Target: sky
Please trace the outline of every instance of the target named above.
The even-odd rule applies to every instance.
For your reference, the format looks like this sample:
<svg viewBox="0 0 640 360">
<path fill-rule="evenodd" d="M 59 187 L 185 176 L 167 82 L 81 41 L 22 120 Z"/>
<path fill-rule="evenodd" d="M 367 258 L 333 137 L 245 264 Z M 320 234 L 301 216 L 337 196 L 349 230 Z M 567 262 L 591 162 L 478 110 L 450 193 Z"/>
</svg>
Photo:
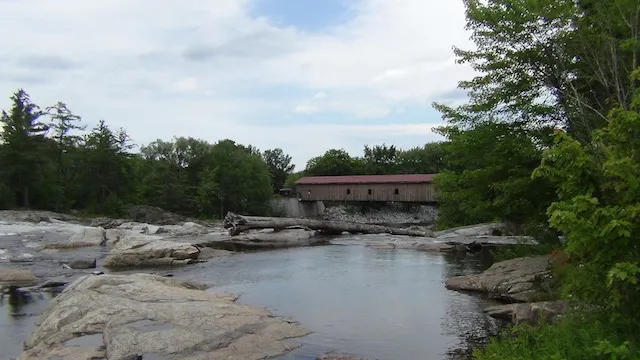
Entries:
<svg viewBox="0 0 640 360">
<path fill-rule="evenodd" d="M 434 101 L 453 104 L 464 100 L 466 95 L 456 88 L 458 81 L 472 78 L 474 72 L 467 66 L 455 63 L 452 47 L 473 48 L 466 29 L 463 0 L 191 0 L 183 2 L 164 0 L 0 0 L 0 108 L 8 109 L 10 95 L 20 88 L 26 89 L 35 103 L 45 108 L 61 100 L 91 128 L 102 118 L 113 128 L 124 127 L 136 144 L 145 144 L 157 139 L 168 140 L 179 136 L 199 138 L 212 142 L 228 139 L 265 150 L 279 147 L 292 156 L 297 170 L 302 170 L 309 159 L 333 148 L 347 150 L 352 156 L 361 156 L 364 145 L 393 144 L 401 148 L 408 148 L 441 139 L 431 129 L 444 123 L 430 104 Z"/>
</svg>

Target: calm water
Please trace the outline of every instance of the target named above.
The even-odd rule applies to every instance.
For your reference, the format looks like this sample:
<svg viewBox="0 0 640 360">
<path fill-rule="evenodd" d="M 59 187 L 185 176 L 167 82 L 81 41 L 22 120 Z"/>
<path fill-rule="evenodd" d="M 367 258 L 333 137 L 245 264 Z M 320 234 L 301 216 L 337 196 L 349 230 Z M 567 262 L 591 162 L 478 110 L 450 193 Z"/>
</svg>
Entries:
<svg viewBox="0 0 640 360">
<path fill-rule="evenodd" d="M 196 265 L 171 272 L 177 277 L 205 282 L 214 286 L 210 291 L 225 291 L 240 294 L 240 302 L 267 308 L 278 314 L 292 317 L 314 333 L 298 340 L 302 347 L 286 355 L 282 359 L 313 359 L 320 354 L 332 351 L 346 352 L 382 360 L 449 359 L 448 352 L 463 347 L 469 338 L 482 338 L 495 329 L 495 324 L 484 316 L 481 310 L 487 304 L 479 298 L 446 290 L 443 283 L 448 276 L 479 272 L 485 267 L 480 258 L 471 256 L 457 258 L 406 250 L 375 250 L 352 241 L 348 246 L 337 245 L 241 254 Z M 36 295 L 29 298 L 5 298 L 0 304 L 0 357 L 5 360 L 16 356 L 21 352 L 21 343 L 31 334 L 36 315 L 42 311 L 48 300 L 47 295 Z"/>
</svg>

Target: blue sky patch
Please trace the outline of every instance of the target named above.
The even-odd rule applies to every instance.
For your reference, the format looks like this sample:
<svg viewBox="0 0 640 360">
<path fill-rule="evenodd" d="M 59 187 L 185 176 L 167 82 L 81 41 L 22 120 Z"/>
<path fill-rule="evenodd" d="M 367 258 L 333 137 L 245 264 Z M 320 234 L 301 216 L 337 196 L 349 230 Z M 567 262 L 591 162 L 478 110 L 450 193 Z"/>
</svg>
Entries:
<svg viewBox="0 0 640 360">
<path fill-rule="evenodd" d="M 353 18 L 354 14 L 350 9 L 348 4 L 355 0 L 257 0 L 252 8 L 252 15 L 265 17 L 278 26 L 292 26 L 301 30 L 311 32 L 320 31 L 329 27 L 336 26 L 346 22 Z"/>
</svg>

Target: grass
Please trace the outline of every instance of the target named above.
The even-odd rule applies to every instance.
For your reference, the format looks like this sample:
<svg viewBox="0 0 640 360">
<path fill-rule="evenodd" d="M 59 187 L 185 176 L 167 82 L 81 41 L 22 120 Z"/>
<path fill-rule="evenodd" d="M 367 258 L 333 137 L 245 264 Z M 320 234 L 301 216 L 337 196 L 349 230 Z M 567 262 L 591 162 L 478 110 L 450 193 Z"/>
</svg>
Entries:
<svg viewBox="0 0 640 360">
<path fill-rule="evenodd" d="M 490 340 L 486 347 L 474 350 L 472 359 L 479 360 L 592 360 L 601 360 L 608 359 L 615 360 L 640 359 L 640 349 L 632 343 L 620 338 L 616 337 L 616 329 L 609 328 L 599 321 L 596 315 L 576 312 L 570 312 L 561 319 L 552 324 L 541 324 L 536 326 L 524 325 L 518 325 L 511 327 L 504 331 L 497 337 Z"/>
</svg>

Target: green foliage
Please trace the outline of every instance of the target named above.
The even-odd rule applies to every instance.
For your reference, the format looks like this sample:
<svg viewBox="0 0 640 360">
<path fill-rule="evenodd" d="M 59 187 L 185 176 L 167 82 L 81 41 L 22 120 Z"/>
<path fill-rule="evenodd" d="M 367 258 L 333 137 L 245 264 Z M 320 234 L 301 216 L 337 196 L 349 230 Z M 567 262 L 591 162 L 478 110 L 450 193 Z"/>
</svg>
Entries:
<svg viewBox="0 0 640 360">
<path fill-rule="evenodd" d="M 386 144 L 370 147 L 365 144 L 364 151 L 364 156 L 363 160 L 364 164 L 364 172 L 367 174 L 376 175 L 380 175 L 392 173 L 398 173 L 400 168 L 398 158 L 400 151 L 394 145 L 388 146 Z"/>
<path fill-rule="evenodd" d="M 454 49 L 460 63 L 470 64 L 479 74 L 473 80 L 460 82 L 460 88 L 468 91 L 470 103 L 454 108 L 441 104 L 435 105 L 452 125 L 466 126 L 486 121 L 528 125 L 532 129 L 553 124 L 564 127 L 580 141 L 588 140 L 593 129 L 602 126 L 609 110 L 619 105 L 625 109 L 637 84 L 627 81 L 637 64 L 640 19 L 637 15 L 640 4 L 634 0 L 590 0 L 584 1 L 562 0 L 492 0 L 488 1 L 466 0 L 467 29 L 471 31 L 476 48 L 472 50 Z"/>
<path fill-rule="evenodd" d="M 572 359 L 589 360 L 625 360 L 638 359 L 640 355 L 640 350 L 631 343 L 617 337 L 615 331 L 604 322 L 594 316 L 575 313 L 570 313 L 554 324 L 541 324 L 537 326 L 519 325 L 506 330 L 499 337 L 492 339 L 486 348 L 474 350 L 473 359 L 478 360 L 556 360 Z"/>
<path fill-rule="evenodd" d="M 556 134 L 554 147 L 546 151 L 540 168 L 533 175 L 537 177 L 545 177 L 557 184 L 558 201 L 553 203 L 548 210 L 550 224 L 562 232 L 567 238 L 566 251 L 577 266 L 573 270 L 573 280 L 566 284 L 566 292 L 580 302 L 594 305 L 610 314 L 611 320 L 631 331 L 638 331 L 640 327 L 634 316 L 640 311 L 640 305 L 637 301 L 640 291 L 637 285 L 640 260 L 640 249 L 637 245 L 637 237 L 640 232 L 640 143 L 637 139 L 640 135 L 640 95 L 636 106 L 630 110 L 618 109 L 611 112 L 607 127 L 594 132 L 590 146 L 583 146 L 563 132 Z"/>
<path fill-rule="evenodd" d="M 355 175 L 364 174 L 364 163 L 361 159 L 353 158 L 343 149 L 331 149 L 321 156 L 310 159 L 307 164 L 305 171 L 305 176 L 334 176 Z"/>
<path fill-rule="evenodd" d="M 408 150 L 404 150 L 391 146 L 384 145 L 364 146 L 364 157 L 352 157 L 344 150 L 331 149 L 321 156 L 310 159 L 303 173 L 304 176 L 330 176 L 353 175 L 381 175 L 404 174 L 431 174 L 440 172 L 445 169 L 444 158 L 444 143 L 440 142 L 426 143 L 423 147 L 415 147 Z M 287 181 L 288 187 L 292 186 L 292 181 Z"/>
<path fill-rule="evenodd" d="M 12 97 L 13 104 L 9 112 L 2 112 L 0 140 L 0 208 L 29 207 L 59 211 L 78 210 L 85 214 L 119 215 L 131 204 L 146 204 L 193 216 L 223 216 L 227 210 L 251 214 L 263 214 L 267 212 L 272 191 L 272 174 L 260 151 L 254 147 L 240 145 L 226 139 L 214 145 L 192 138 L 177 138 L 169 142 L 158 140 L 142 147 L 139 155 L 132 154 L 133 145 L 124 129 L 111 129 L 105 121 L 101 121 L 87 133 L 81 119 L 63 103 L 59 102 L 43 111 L 32 102 L 24 90 L 19 90 Z M 278 180 L 283 182 L 292 167 L 289 163 L 291 158 L 278 149 L 265 152 Z"/>
<path fill-rule="evenodd" d="M 542 152 L 527 129 L 512 125 L 496 123 L 483 123 L 464 131 L 451 127 L 443 127 L 438 130 L 450 140 L 443 145 L 444 161 L 447 170 L 436 176 L 435 183 L 439 198 L 440 212 L 436 225 L 441 229 L 456 226 L 501 220 L 520 224 L 543 219 L 545 210 L 553 198 L 553 191 L 547 182 L 541 179 L 531 179 L 530 174 L 539 164 Z"/>
<path fill-rule="evenodd" d="M 301 172 L 296 172 L 289 175 L 283 185 L 284 188 L 288 188 L 295 189 L 295 184 L 297 180 L 304 176 L 304 171 L 299 171 Z"/>
<path fill-rule="evenodd" d="M 223 140 L 213 146 L 211 152 L 212 165 L 215 170 L 214 177 L 217 186 L 216 197 L 220 210 L 219 215 L 223 216 L 228 211 L 252 215 L 262 214 L 267 210 L 272 191 L 269 170 L 267 165 L 262 159 L 259 154 L 230 140 Z"/>
<path fill-rule="evenodd" d="M 405 151 L 400 151 L 397 156 L 397 160 L 399 169 L 399 173 L 418 174 L 435 174 L 439 173 L 445 169 L 445 164 L 444 160 L 445 156 L 445 143 L 443 142 L 426 143 L 423 147 L 415 147 Z"/>
<path fill-rule="evenodd" d="M 43 114 L 39 107 L 30 101 L 30 97 L 24 90 L 20 89 L 11 98 L 12 106 L 9 113 L 3 111 L 0 120 L 2 124 L 2 130 L 0 134 L 2 142 L 2 172 L 7 190 L 15 195 L 9 197 L 8 203 L 13 206 L 23 206 L 28 208 L 31 204 L 32 192 L 42 171 L 42 166 L 49 160 L 39 156 L 42 149 L 46 147 L 45 136 L 49 126 L 39 120 Z"/>
<path fill-rule="evenodd" d="M 284 153 L 282 149 L 276 148 L 277 149 L 263 151 L 262 156 L 268 167 L 274 194 L 277 194 L 281 188 L 283 188 L 287 179 L 292 173 L 296 165 L 291 164 L 292 157 Z"/>
<path fill-rule="evenodd" d="M 579 309 L 556 324 L 536 327 L 518 326 L 473 356 L 478 359 L 638 359 L 639 301 L 640 248 L 637 243 L 640 220 L 640 134 L 638 61 L 640 53 L 640 3 L 636 0 L 466 0 L 467 27 L 476 46 L 474 50 L 455 50 L 459 62 L 469 64 L 479 73 L 474 79 L 458 84 L 469 96 L 469 103 L 456 107 L 434 104 L 448 122 L 448 126 L 440 130 L 450 140 L 445 157 L 446 170 L 435 179 L 442 199 L 440 226 L 500 219 L 525 222 L 530 229 L 540 229 L 545 207 L 548 224 L 565 237 L 568 262 L 562 269 L 562 294 Z M 516 247 L 495 255 L 504 257 L 516 256 L 530 250 Z M 550 239 L 556 238 L 556 234 L 543 231 Z M 544 241 L 553 247 L 554 241 Z"/>
</svg>

